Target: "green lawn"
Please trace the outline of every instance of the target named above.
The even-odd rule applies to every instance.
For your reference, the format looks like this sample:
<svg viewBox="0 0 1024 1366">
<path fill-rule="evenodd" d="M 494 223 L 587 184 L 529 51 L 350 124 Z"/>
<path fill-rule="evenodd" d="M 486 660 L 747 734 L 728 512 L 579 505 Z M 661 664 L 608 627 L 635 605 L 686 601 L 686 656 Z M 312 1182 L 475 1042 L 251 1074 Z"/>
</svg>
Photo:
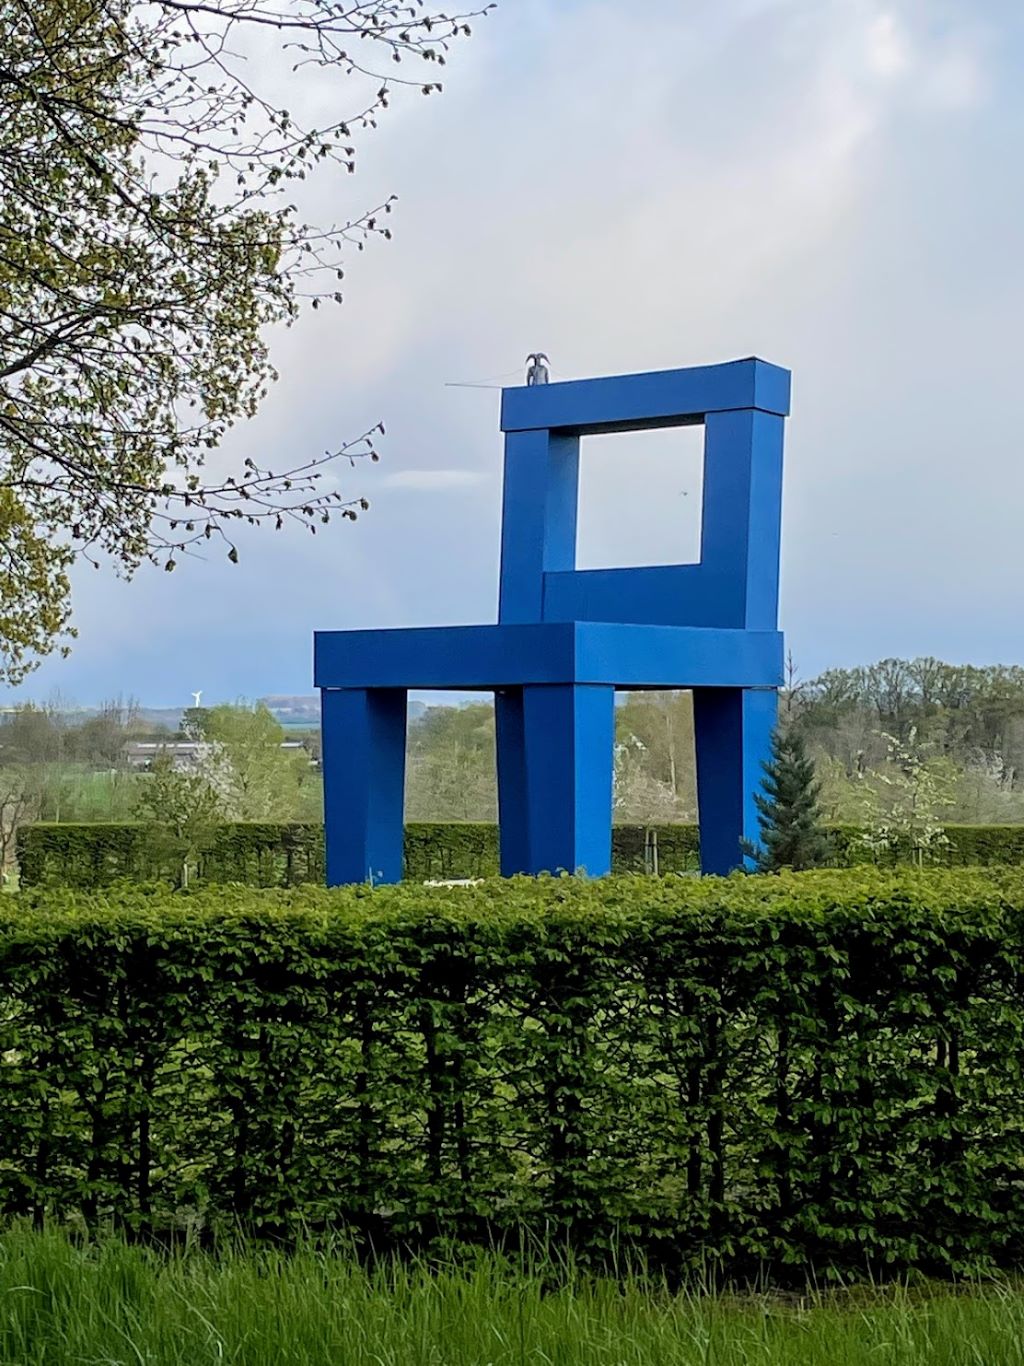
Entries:
<svg viewBox="0 0 1024 1366">
<path fill-rule="evenodd" d="M 366 1274 L 342 1254 L 233 1253 L 216 1258 L 196 1253 L 165 1258 L 112 1240 L 78 1249 L 60 1235 L 13 1231 L 0 1238 L 0 1362 L 64 1366 L 196 1366 L 223 1362 L 251 1366 L 556 1366 L 768 1366 L 887 1366 L 1024 1363 L 1024 1294 L 1008 1285 L 847 1292 L 828 1301 L 784 1302 L 767 1297 L 730 1300 L 652 1292 L 634 1283 L 578 1280 L 566 1288 L 552 1289 L 543 1274 L 518 1275 L 487 1258 L 470 1270 L 436 1273 L 409 1267 Z"/>
</svg>

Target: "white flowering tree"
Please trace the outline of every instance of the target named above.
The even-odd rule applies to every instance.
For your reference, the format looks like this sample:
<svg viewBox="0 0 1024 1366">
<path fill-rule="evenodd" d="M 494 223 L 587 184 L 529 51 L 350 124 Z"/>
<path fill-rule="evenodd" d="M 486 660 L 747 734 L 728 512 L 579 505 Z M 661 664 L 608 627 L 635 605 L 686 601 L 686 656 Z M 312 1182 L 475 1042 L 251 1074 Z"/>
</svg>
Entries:
<svg viewBox="0 0 1024 1366">
<path fill-rule="evenodd" d="M 875 852 L 886 851 L 895 856 L 908 851 L 919 866 L 934 860 L 949 843 L 942 821 L 953 803 L 953 778 L 944 760 L 927 756 L 918 739 L 917 728 L 912 726 L 905 741 L 884 732 L 880 734 L 888 749 L 884 767 L 866 772 L 861 844 Z"/>
</svg>

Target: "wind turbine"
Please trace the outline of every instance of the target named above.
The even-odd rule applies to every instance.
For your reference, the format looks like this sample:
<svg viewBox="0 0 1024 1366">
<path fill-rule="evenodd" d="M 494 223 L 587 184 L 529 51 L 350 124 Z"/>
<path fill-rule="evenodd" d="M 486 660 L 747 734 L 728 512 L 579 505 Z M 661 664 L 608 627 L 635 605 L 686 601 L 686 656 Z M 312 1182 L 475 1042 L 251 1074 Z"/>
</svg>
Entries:
<svg viewBox="0 0 1024 1366">
<path fill-rule="evenodd" d="M 191 695 L 193 699 L 193 709 L 199 709 L 202 694 L 202 690 L 197 691 L 193 691 Z"/>
</svg>

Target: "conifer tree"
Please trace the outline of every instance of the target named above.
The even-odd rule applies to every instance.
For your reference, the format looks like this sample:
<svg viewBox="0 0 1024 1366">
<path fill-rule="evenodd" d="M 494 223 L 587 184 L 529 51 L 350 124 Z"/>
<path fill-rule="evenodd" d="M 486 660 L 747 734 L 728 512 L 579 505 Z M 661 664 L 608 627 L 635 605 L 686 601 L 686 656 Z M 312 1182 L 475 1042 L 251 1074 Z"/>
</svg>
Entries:
<svg viewBox="0 0 1024 1366">
<path fill-rule="evenodd" d="M 760 846 L 750 851 L 759 872 L 776 872 L 783 868 L 802 870 L 820 866 L 826 862 L 830 853 L 830 839 L 824 826 L 819 803 L 820 785 L 816 779 L 813 761 L 808 755 L 801 734 L 791 729 L 784 733 L 777 730 L 772 736 L 771 757 L 764 765 L 762 792 L 755 795 L 759 816 Z"/>
</svg>

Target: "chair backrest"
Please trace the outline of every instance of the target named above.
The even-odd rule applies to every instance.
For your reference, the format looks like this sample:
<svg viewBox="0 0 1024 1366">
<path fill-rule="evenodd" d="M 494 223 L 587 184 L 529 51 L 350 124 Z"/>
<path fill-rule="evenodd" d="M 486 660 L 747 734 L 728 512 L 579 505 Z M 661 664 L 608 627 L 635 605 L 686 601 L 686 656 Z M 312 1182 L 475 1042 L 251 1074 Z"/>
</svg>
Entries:
<svg viewBox="0 0 1024 1366">
<path fill-rule="evenodd" d="M 499 614 L 501 623 L 584 620 L 642 624 L 774 629 L 777 624 L 784 418 L 789 412 L 790 372 L 754 358 L 718 365 L 505 389 L 502 396 L 501 428 L 505 435 Z M 584 570 L 575 568 L 581 436 L 701 424 L 705 428 L 701 550 L 699 563 Z"/>
</svg>

